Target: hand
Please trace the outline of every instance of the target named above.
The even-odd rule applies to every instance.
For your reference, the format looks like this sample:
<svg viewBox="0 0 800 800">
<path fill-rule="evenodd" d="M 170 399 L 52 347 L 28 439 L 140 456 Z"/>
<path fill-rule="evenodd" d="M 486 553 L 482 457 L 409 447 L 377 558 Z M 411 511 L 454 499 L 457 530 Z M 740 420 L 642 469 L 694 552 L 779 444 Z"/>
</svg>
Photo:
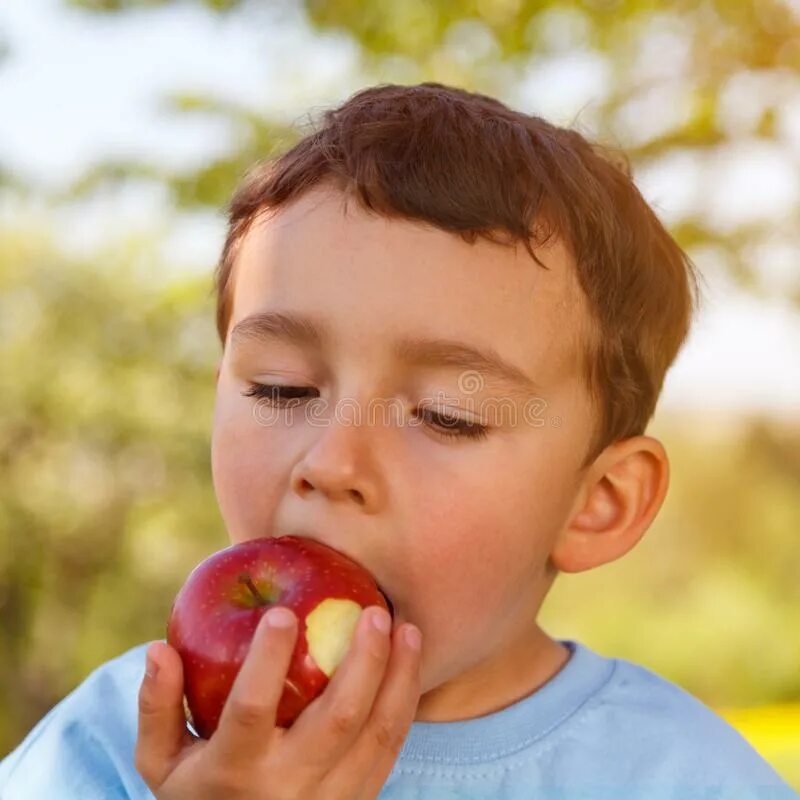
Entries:
<svg viewBox="0 0 800 800">
<path fill-rule="evenodd" d="M 372 613 L 389 616 L 385 610 L 374 606 L 361 612 L 352 645 L 322 694 L 306 707 L 289 730 L 275 726 L 276 712 L 297 634 L 297 619 L 287 608 L 289 627 L 270 626 L 270 613 L 261 618 L 248 653 L 224 707 L 218 727 L 209 740 L 197 739 L 187 730 L 183 705 L 183 668 L 177 651 L 162 641 L 151 644 L 148 652 L 159 667 L 155 678 L 146 674 L 140 687 L 135 766 L 158 800 L 237 800 L 375 800 L 394 766 L 415 715 L 420 694 L 420 651 L 408 645 L 403 633 L 415 627 L 407 623 L 385 635 L 371 624 Z"/>
</svg>

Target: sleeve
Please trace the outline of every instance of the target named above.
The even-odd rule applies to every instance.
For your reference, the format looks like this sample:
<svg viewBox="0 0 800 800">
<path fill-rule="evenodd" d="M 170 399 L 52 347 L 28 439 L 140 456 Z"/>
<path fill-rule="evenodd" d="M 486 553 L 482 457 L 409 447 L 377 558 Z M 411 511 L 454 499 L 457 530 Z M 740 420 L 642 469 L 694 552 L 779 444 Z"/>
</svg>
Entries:
<svg viewBox="0 0 800 800">
<path fill-rule="evenodd" d="M 0 799 L 10 800 L 154 800 L 135 768 L 133 762 L 136 732 L 138 686 L 143 672 L 143 653 L 145 644 L 99 667 L 78 687 L 49 711 L 35 726 L 21 743 L 0 764 Z"/>
</svg>

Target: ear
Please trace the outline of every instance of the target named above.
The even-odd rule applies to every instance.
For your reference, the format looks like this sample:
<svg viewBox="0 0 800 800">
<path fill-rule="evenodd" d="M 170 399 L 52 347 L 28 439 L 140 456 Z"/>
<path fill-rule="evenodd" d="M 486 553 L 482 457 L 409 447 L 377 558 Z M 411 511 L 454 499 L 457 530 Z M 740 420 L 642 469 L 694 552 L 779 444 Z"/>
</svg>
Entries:
<svg viewBox="0 0 800 800">
<path fill-rule="evenodd" d="M 561 572 L 574 573 L 584 571 L 619 559 L 638 543 L 659 511 L 667 492 L 669 481 L 669 463 L 665 450 L 659 441 L 649 436 L 636 436 L 609 445 L 590 467 L 580 487 L 567 524 L 556 538 L 550 557 L 553 566 Z"/>
<path fill-rule="evenodd" d="M 215 385 L 217 385 L 219 381 L 219 377 L 221 368 L 221 363 L 223 362 L 219 361 L 216 368 L 215 381 Z"/>
</svg>

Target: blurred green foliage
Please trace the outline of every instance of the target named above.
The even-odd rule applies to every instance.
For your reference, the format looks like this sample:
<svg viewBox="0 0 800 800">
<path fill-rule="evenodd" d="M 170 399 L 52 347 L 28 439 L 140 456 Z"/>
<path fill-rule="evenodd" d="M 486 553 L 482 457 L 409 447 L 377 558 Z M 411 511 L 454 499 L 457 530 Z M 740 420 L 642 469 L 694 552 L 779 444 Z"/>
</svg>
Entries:
<svg viewBox="0 0 800 800">
<path fill-rule="evenodd" d="M 151 245 L 133 239 L 83 262 L 63 255 L 44 229 L 0 229 L 0 479 L 0 685 L 0 752 L 4 752 L 56 701 L 98 664 L 140 641 L 161 637 L 176 581 L 188 565 L 227 543 L 214 503 L 208 456 L 214 381 L 213 307 L 207 279 L 162 284 L 144 273 L 156 265 Z"/>
<path fill-rule="evenodd" d="M 658 516 L 640 544 L 621 560 L 584 574 L 560 575 L 548 599 L 543 618 L 555 630 L 566 630 L 610 655 L 637 660 L 685 687 L 713 706 L 796 702 L 800 697 L 800 551 L 795 542 L 800 523 L 800 421 L 791 425 L 759 418 L 735 417 L 715 423 L 709 414 L 696 419 L 657 414 L 648 432 L 664 441 L 671 463 L 670 490 Z"/>
<path fill-rule="evenodd" d="M 115 12 L 129 10 L 142 10 L 153 9 L 174 4 L 173 0 L 65 0 L 66 5 L 75 7 L 95 12 Z M 225 12 L 236 8 L 242 5 L 242 0 L 200 0 L 200 5 L 211 11 L 218 12 Z"/>
<path fill-rule="evenodd" d="M 143 641 L 162 637 L 172 598 L 195 562 L 228 543 L 213 495 L 209 458 L 217 350 L 210 292 L 214 252 L 204 276 L 172 279 L 155 240 L 131 236 L 83 258 L 68 255 L 46 225 L 15 224 L 0 226 L 0 650 L 0 755 L 12 748 L 43 714 L 100 663 Z M 665 508 L 641 544 L 622 560 L 594 572 L 560 576 L 545 606 L 541 622 L 555 636 L 579 638 L 600 652 L 641 662 L 718 708 L 800 701 L 800 502 L 800 420 L 716 419 L 710 414 L 678 419 L 658 414 L 649 432 L 661 437 L 670 455 L 672 480 Z M 359 46 L 364 82 L 438 80 L 506 97 L 532 66 L 579 47 L 600 54 L 609 65 L 612 91 L 574 122 L 576 127 L 625 148 L 635 171 L 681 150 L 713 155 L 741 136 L 777 140 L 784 93 L 771 94 L 749 130 L 732 131 L 720 113 L 720 96 L 734 75 L 775 76 L 775 85 L 796 85 L 800 71 L 800 26 L 781 0 L 741 0 L 658 3 L 647 0 L 444 0 L 365 3 L 357 0 L 309 0 L 301 6 L 315 31 L 348 35 Z M 165 90 L 161 108 L 171 114 L 221 116 L 237 131 L 230 152 L 186 173 L 125 159 L 95 163 L 72 183 L 44 195 L 56 206 L 143 178 L 167 187 L 176 209 L 222 209 L 247 166 L 291 144 L 301 132 L 234 101 Z M 677 224 L 673 234 L 688 249 L 712 246 L 724 254 L 733 275 L 755 292 L 762 291 L 757 265 L 746 255 L 773 232 L 773 221 L 720 231 L 700 215 Z M 632 108 L 661 82 L 681 78 L 688 110 L 679 122 L 643 138 L 624 126 Z M 675 13 L 689 52 L 683 75 L 653 75 L 640 67 L 644 35 L 659 29 L 667 13 Z M 177 5 L 179 0 L 64 0 L 74 11 L 113 14 Z M 42 194 L 0 164 L 0 200 Z M 195 0 L 195 5 L 218 15 L 252 13 L 257 5 L 239 0 Z M 789 210 L 782 226 L 797 238 L 800 216 Z M 787 757 L 779 767 L 800 789 L 800 765 L 794 773 Z M 800 301 L 800 274 L 790 291 Z"/>
<path fill-rule="evenodd" d="M 239 0 L 192 0 L 188 3 L 222 16 L 240 14 L 268 37 L 272 20 L 301 9 L 308 25 L 321 36 L 343 35 L 357 46 L 365 83 L 439 81 L 493 94 L 520 106 L 515 97 L 520 85 L 559 58 L 578 52 L 598 57 L 598 70 L 607 69 L 610 91 L 593 99 L 573 120 L 562 121 L 591 136 L 624 148 L 636 172 L 678 152 L 694 152 L 710 159 L 725 157 L 729 144 L 745 139 L 779 142 L 786 135 L 776 122 L 796 100 L 800 79 L 800 17 L 787 0 L 503 0 L 376 0 L 283 0 L 267 5 Z M 165 90 L 162 106 L 167 113 L 215 115 L 229 122 L 236 132 L 236 145 L 229 154 L 188 175 L 123 159 L 96 164 L 66 192 L 73 195 L 92 191 L 104 183 L 121 181 L 146 171 L 169 187 L 179 208 L 218 206 L 226 201 L 232 179 L 255 160 L 268 157 L 276 146 L 288 145 L 299 135 L 296 128 L 286 129 L 262 111 L 227 101 Z M 700 215 L 675 227 L 675 237 L 684 246 L 709 246 L 724 255 L 733 276 L 755 293 L 768 294 L 770 290 L 748 252 L 773 238 L 777 231 L 800 250 L 800 209 L 788 209 L 785 218 L 747 224 L 733 231 Z M 123 25 L 126 12 L 187 4 L 184 0 L 64 0 L 70 6 L 91 13 L 117 13 Z M 757 106 L 756 118 L 732 123 L 723 110 L 723 100 L 735 81 L 746 78 L 770 83 L 770 91 L 728 102 Z M 656 104 L 673 106 L 664 123 L 651 129 Z M 784 290 L 800 305 L 800 271 Z M 675 94 L 658 95 L 666 87 Z"/>
</svg>

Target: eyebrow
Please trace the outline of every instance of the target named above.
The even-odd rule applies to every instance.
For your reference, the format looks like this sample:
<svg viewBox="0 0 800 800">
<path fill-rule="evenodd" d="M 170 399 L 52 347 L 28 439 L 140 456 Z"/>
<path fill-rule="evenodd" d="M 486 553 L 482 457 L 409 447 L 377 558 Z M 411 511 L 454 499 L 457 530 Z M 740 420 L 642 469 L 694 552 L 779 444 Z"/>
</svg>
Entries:
<svg viewBox="0 0 800 800">
<path fill-rule="evenodd" d="M 542 394 L 542 388 L 522 370 L 501 357 L 493 348 L 478 348 L 458 341 L 439 338 L 405 337 L 393 343 L 393 355 L 405 364 L 430 367 L 446 367 L 476 372 L 489 382 L 503 385 L 513 393 L 527 396 Z M 327 326 L 306 315 L 279 311 L 267 311 L 252 314 L 235 325 L 231 333 L 231 343 L 233 347 L 248 341 L 265 342 L 274 340 L 321 349 L 331 337 Z"/>
</svg>

